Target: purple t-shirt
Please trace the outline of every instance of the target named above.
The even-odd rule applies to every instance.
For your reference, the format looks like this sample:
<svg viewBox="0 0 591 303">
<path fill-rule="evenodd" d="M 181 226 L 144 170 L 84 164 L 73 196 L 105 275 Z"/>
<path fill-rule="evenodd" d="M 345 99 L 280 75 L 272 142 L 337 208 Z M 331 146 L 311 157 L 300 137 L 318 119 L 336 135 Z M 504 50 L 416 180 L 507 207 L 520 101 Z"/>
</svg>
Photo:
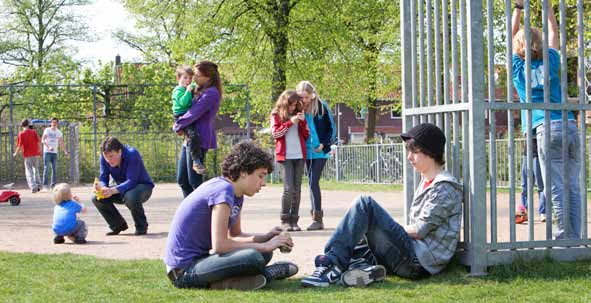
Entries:
<svg viewBox="0 0 591 303">
<path fill-rule="evenodd" d="M 192 262 L 193 258 L 207 256 L 212 247 L 211 234 L 211 226 L 212 206 L 223 203 L 228 204 L 231 210 L 228 227 L 230 228 L 236 221 L 241 211 L 243 203 L 243 197 L 236 197 L 231 183 L 222 177 L 218 177 L 209 180 L 201 185 L 182 201 L 174 216 L 168 236 L 164 259 L 165 264 L 172 268 L 184 268 Z"/>
</svg>

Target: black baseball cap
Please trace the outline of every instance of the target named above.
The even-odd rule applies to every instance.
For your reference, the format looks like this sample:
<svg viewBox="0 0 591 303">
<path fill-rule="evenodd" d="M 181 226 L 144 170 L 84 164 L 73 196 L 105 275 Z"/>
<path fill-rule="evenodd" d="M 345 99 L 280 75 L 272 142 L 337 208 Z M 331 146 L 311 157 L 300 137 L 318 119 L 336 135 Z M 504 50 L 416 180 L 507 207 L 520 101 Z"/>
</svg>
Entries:
<svg viewBox="0 0 591 303">
<path fill-rule="evenodd" d="M 410 139 L 414 139 L 414 140 L 422 149 L 427 150 L 435 155 L 439 156 L 439 159 L 443 157 L 445 147 L 446 139 L 444 134 L 439 127 L 433 124 L 429 123 L 423 123 L 414 127 L 405 133 L 400 135 L 403 141 L 406 141 Z"/>
</svg>

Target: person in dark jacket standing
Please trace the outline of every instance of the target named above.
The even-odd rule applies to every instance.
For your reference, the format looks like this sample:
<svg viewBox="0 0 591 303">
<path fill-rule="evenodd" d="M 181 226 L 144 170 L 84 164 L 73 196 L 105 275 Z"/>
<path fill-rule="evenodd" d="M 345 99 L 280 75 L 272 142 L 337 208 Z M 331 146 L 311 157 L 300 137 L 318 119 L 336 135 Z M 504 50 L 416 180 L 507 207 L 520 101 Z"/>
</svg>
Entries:
<svg viewBox="0 0 591 303">
<path fill-rule="evenodd" d="M 296 87 L 296 91 L 302 98 L 305 113 L 305 117 L 311 133 L 306 141 L 306 168 L 310 189 L 312 206 L 311 213 L 313 222 L 306 230 L 321 230 L 324 228 L 323 221 L 323 214 L 320 188 L 319 183 L 321 175 L 329 155 L 331 144 L 334 140 L 336 133 L 335 125 L 329 108 L 327 104 L 321 101 L 315 88 L 309 81 L 301 81 Z"/>
</svg>

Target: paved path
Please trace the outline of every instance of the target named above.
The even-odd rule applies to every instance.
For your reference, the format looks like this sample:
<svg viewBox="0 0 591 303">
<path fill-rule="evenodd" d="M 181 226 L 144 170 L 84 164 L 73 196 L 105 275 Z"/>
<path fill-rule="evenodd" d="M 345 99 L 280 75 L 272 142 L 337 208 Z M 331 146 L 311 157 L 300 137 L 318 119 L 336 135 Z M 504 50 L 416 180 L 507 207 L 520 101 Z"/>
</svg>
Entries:
<svg viewBox="0 0 591 303">
<path fill-rule="evenodd" d="M 105 237 L 108 228 L 105 222 L 90 201 L 90 186 L 73 188 L 73 192 L 88 206 L 88 213 L 82 215 L 88 226 L 88 245 L 53 245 L 53 235 L 51 230 L 52 216 L 54 205 L 48 192 L 33 194 L 25 188 L 18 190 L 22 196 L 22 204 L 16 207 L 11 206 L 7 203 L 0 203 L 0 250 L 15 252 L 56 253 L 73 253 L 113 259 L 161 259 L 162 257 L 170 222 L 182 198 L 179 188 L 176 184 L 158 184 L 151 199 L 145 204 L 146 214 L 150 225 L 148 236 L 134 236 L 133 222 L 129 211 L 123 206 L 119 208 L 130 225 L 130 229 L 118 236 Z M 296 244 L 291 254 L 276 253 L 273 260 L 292 260 L 300 266 L 300 275 L 313 272 L 313 257 L 322 252 L 325 243 L 352 201 L 359 193 L 340 191 L 325 191 L 323 193 L 326 230 L 313 232 L 295 232 L 291 234 Z M 268 186 L 253 198 L 246 198 L 243 211 L 243 230 L 250 232 L 265 232 L 274 226 L 279 225 L 280 199 L 282 190 L 282 186 Z M 378 201 L 398 220 L 403 221 L 403 200 L 401 192 L 374 192 L 370 194 Z M 312 222 L 308 215 L 310 202 L 308 190 L 303 188 L 300 226 L 304 228 Z M 526 240 L 527 235 L 527 225 L 517 225 L 518 239 Z M 508 238 L 508 224 L 499 224 L 499 238 Z M 508 222 L 507 209 L 498 209 L 500 222 Z M 536 234 L 542 237 L 544 225 L 540 223 L 535 223 Z M 508 199 L 507 194 L 501 194 L 499 201 Z"/>
</svg>

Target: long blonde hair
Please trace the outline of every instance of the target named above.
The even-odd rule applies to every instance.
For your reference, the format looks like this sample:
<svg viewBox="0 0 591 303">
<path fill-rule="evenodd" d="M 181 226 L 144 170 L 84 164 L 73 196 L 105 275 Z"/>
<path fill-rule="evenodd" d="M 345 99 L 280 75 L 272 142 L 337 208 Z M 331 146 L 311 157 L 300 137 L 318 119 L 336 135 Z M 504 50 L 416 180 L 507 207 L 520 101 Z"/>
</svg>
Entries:
<svg viewBox="0 0 591 303">
<path fill-rule="evenodd" d="M 286 121 L 291 118 L 292 114 L 289 111 L 289 106 L 295 102 L 296 102 L 296 106 L 295 113 L 302 111 L 301 96 L 293 90 L 285 90 L 278 98 L 275 105 L 274 109 L 272 110 L 272 114 L 278 114 L 282 121 Z"/>
<path fill-rule="evenodd" d="M 314 86 L 311 82 L 305 80 L 300 82 L 296 85 L 296 89 L 297 93 L 307 92 L 311 98 L 310 107 L 309 111 L 314 117 L 318 115 L 320 111 L 320 115 L 324 115 L 324 107 L 320 105 L 320 109 L 318 105 L 320 103 L 319 101 L 319 97 L 315 87 Z"/>
<path fill-rule="evenodd" d="M 530 46 L 532 58 L 534 60 L 539 60 L 543 58 L 543 40 L 541 31 L 535 27 L 531 27 L 530 36 L 531 44 Z M 526 47 L 525 33 L 524 28 L 521 28 L 515 35 L 513 39 L 513 52 L 519 55 L 523 59 L 525 59 Z"/>
</svg>

